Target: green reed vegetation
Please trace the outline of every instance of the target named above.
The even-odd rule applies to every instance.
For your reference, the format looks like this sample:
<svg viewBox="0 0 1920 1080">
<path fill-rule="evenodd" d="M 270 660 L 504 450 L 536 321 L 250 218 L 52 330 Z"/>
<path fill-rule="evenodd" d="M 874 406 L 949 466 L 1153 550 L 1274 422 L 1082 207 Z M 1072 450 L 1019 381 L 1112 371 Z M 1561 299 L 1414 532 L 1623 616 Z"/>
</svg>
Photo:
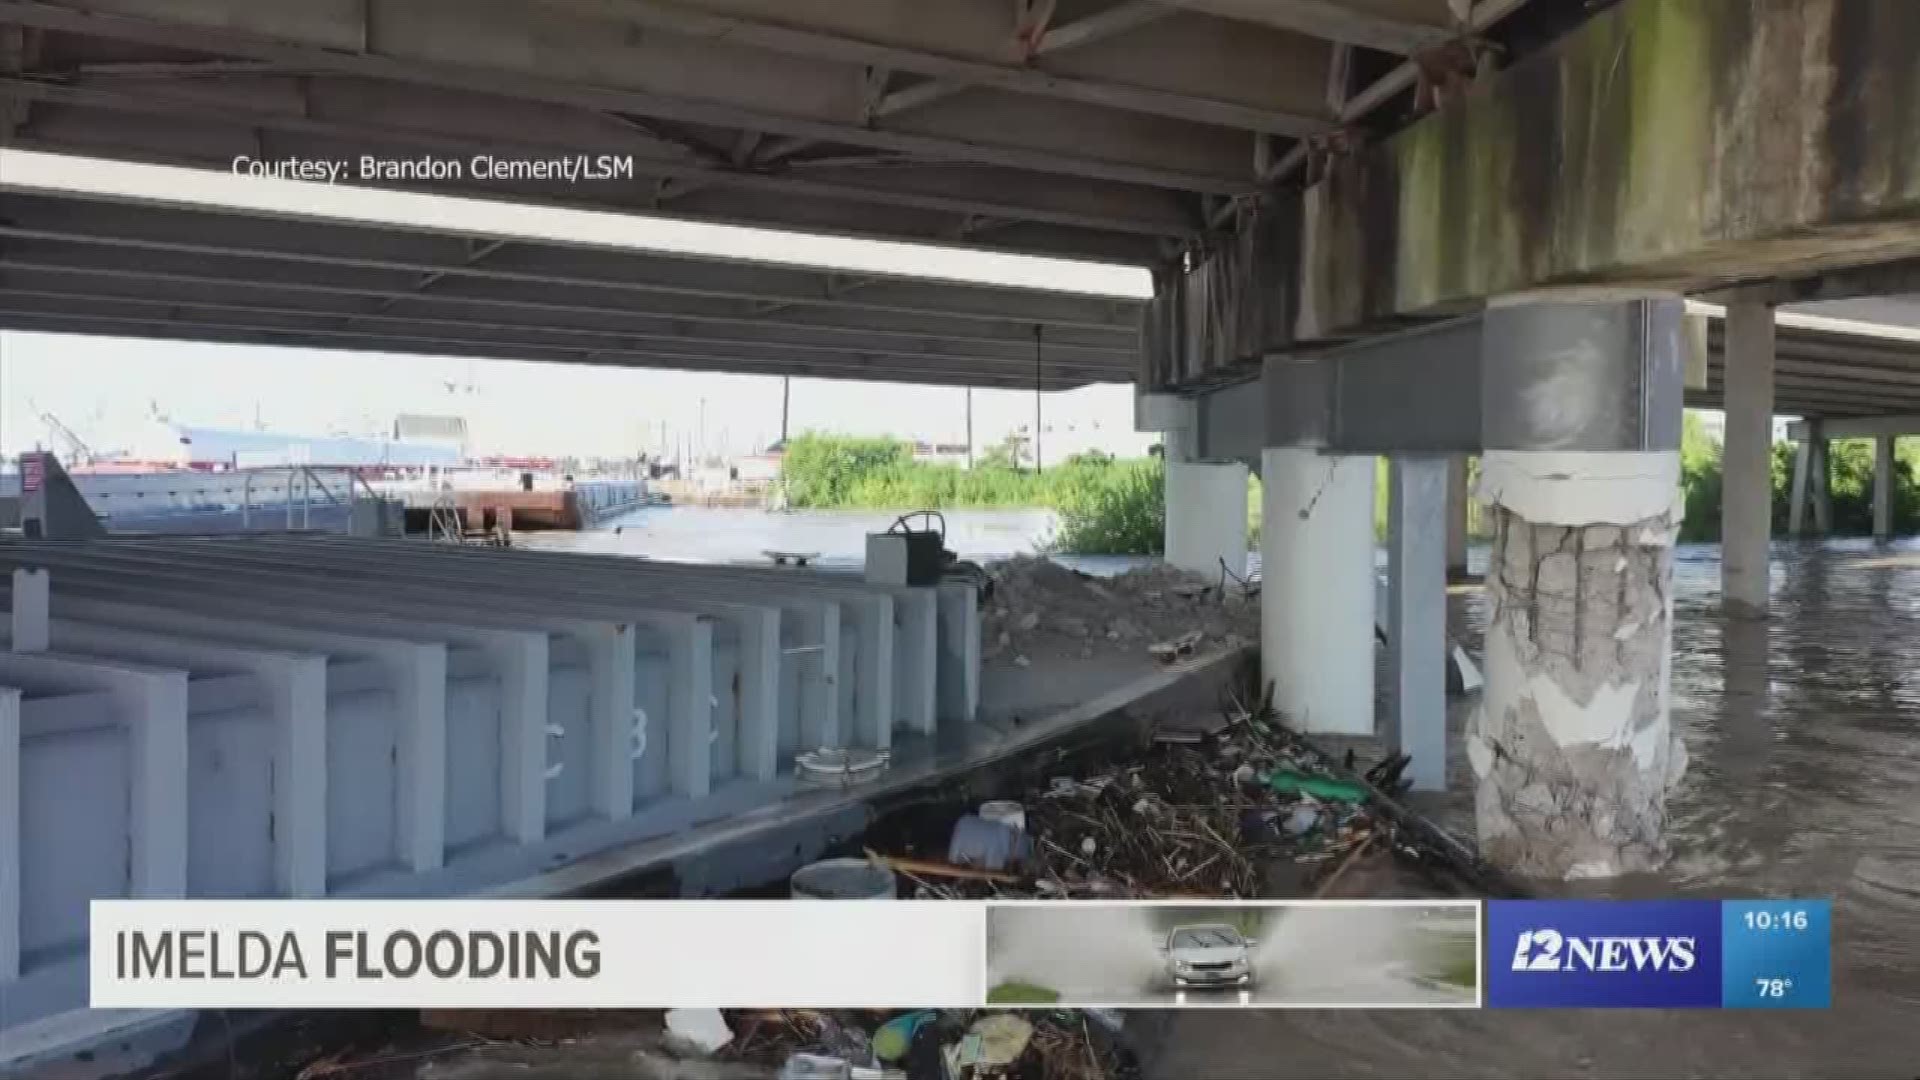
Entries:
<svg viewBox="0 0 1920 1080">
<path fill-rule="evenodd" d="M 789 440 L 782 468 L 789 504 L 795 508 L 892 510 L 994 508 L 1048 508 L 1061 517 L 1053 547 L 1069 553 L 1160 554 L 1164 536 L 1164 465 L 1159 455 L 1121 459 L 1098 453 L 1077 455 L 1039 471 L 1019 465 L 1016 444 L 1009 442 L 980 453 L 973 467 L 914 460 L 911 445 L 901 440 L 808 434 Z M 1686 543 L 1719 539 L 1722 446 L 1691 411 L 1685 416 L 1681 455 L 1686 514 L 1680 537 Z M 1871 533 L 1874 445 L 1870 439 L 1841 439 L 1831 444 L 1833 531 L 1841 536 Z M 1920 533 L 1920 438 L 1902 442 L 1895 463 L 1893 526 L 1897 535 Z M 1794 447 L 1785 441 L 1774 446 L 1772 469 L 1774 531 L 1779 536 L 1786 532 Z M 1376 487 L 1375 532 L 1385 537 L 1388 494 L 1386 460 L 1381 458 Z M 1262 493 L 1257 476 L 1249 483 L 1249 544 L 1258 543 Z M 1479 506 L 1470 504 L 1470 526 L 1478 536 Z"/>
</svg>

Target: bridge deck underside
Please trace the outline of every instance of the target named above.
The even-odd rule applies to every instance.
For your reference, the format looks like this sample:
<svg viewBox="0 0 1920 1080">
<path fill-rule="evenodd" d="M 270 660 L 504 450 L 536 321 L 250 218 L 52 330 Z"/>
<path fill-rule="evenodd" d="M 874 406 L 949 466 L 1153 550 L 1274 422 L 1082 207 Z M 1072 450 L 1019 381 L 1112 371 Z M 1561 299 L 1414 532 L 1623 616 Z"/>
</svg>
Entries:
<svg viewBox="0 0 1920 1080">
<path fill-rule="evenodd" d="M 1138 346 L 1138 303 L 1082 296 L 689 259 L 548 244 L 12 193 L 0 198 L 0 328 L 440 355 L 1048 390 L 1132 378 Z"/>
<path fill-rule="evenodd" d="M 237 158 L 331 160 L 619 155 L 633 175 L 593 182 L 365 179 L 386 186 L 1164 267 L 1231 224 L 1237 202 L 1301 169 L 1307 139 L 1383 111 L 1416 84 L 1413 54 L 1507 19 L 1525 0 L 1480 0 L 1462 25 L 1436 0 L 1021 0 L 525 0 L 485 5 L 439 0 L 0 0 L 0 145 L 224 170 Z M 3 325 L 21 328 L 995 386 L 1058 388 L 1135 376 L 1137 307 L 1012 293 L 552 250 L 526 244 L 299 232 L 281 224 L 221 221 L 198 246 L 74 235 L 83 217 L 105 231 L 183 225 L 182 215 L 89 208 L 50 232 L 24 231 L 53 208 L 0 193 Z"/>
<path fill-rule="evenodd" d="M 91 334 L 1030 389 L 1059 389 L 1101 381 L 1130 381 L 1137 371 L 1139 304 L 1130 301 L 751 265 L 364 226 L 11 193 L 0 226 L 0 328 Z M 1920 413 L 1920 340 L 1780 325 L 1775 409 L 1782 414 L 1835 417 Z M 1720 408 L 1725 374 L 1720 321 L 1712 321 L 1707 384 L 1687 392 L 1690 407 Z"/>
<path fill-rule="evenodd" d="M 1812 417 L 1845 418 L 1920 412 L 1920 340 L 1795 326 L 1783 323 L 1776 329 L 1775 414 Z M 1711 323 L 1707 386 L 1687 390 L 1686 403 L 1690 408 L 1723 408 L 1726 376 L 1723 323 L 1716 319 Z"/>
<path fill-rule="evenodd" d="M 457 0 L 0 0 L 0 143 L 225 169 L 234 156 L 326 158 L 581 154 L 630 155 L 635 176 L 592 184 L 476 182 L 471 176 L 436 186 L 702 218 L 938 241 L 1162 265 L 1223 220 L 1229 201 L 1300 165 L 1304 140 L 1360 118 L 1415 84 L 1414 50 L 1456 41 L 1454 18 L 1439 0 L 1158 0 L 806 0 L 528 0 L 479 6 Z M 1481 0 L 1468 25 L 1475 30 L 1512 14 L 1525 0 Z"/>
<path fill-rule="evenodd" d="M 1360 126 L 1390 128 L 1412 114 L 1420 51 L 1428 68 L 1477 38 L 1523 54 L 1584 17 L 1522 0 L 1024 0 L 525 0 L 481 6 L 442 0 L 0 0 L 0 145 L 225 169 L 235 157 L 331 159 L 614 154 L 633 159 L 632 178 L 575 184 L 455 180 L 430 185 L 437 191 L 1169 267 L 1231 231 L 1251 195 L 1304 174 L 1310 139 Z M 1137 376 L 1140 309 L 1131 302 L 560 246 L 501 236 L 453 236 L 66 199 L 0 190 L 0 326 L 18 329 L 1049 390 Z M 1920 410 L 1920 374 L 1909 345 L 1800 341 L 1783 329 L 1777 404 L 1783 413 L 1847 416 Z M 1717 360 L 1690 404 L 1720 404 Z"/>
</svg>

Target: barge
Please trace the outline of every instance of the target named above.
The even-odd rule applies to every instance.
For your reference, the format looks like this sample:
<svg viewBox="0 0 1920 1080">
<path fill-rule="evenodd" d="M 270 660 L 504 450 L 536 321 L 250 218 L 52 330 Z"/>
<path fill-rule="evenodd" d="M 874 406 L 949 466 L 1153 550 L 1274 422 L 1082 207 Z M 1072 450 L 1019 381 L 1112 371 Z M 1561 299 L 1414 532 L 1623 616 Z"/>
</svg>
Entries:
<svg viewBox="0 0 1920 1080">
<path fill-rule="evenodd" d="M 662 501 L 642 478 L 583 478 L 526 472 L 515 476 L 476 470 L 405 483 L 375 483 L 374 488 L 399 502 L 403 509 L 406 535 L 432 535 L 438 531 L 458 529 L 463 534 L 521 531 L 584 531 L 627 512 Z"/>
<path fill-rule="evenodd" d="M 361 535 L 502 534 L 515 530 L 582 530 L 661 499 L 631 462 L 585 476 L 553 458 L 469 457 L 463 438 L 407 439 L 425 418 L 401 418 L 393 438 L 309 437 L 262 431 L 236 431 L 162 423 L 163 433 L 141 458 L 88 458 L 67 466 L 72 483 L 108 533 L 207 534 L 271 531 L 355 532 Z M 0 500 L 14 506 L 23 488 L 19 472 L 0 473 Z"/>
</svg>

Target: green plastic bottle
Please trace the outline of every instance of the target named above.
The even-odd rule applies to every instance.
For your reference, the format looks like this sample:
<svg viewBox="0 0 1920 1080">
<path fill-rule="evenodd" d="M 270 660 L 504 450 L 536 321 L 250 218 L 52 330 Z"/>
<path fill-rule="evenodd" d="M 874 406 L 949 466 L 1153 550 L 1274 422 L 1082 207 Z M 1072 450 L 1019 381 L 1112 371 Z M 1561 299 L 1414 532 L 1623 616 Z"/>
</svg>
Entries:
<svg viewBox="0 0 1920 1080">
<path fill-rule="evenodd" d="M 1344 802 L 1362 802 L 1368 797 L 1367 789 L 1359 783 L 1326 776 L 1310 775 L 1291 770 L 1278 770 L 1268 775 L 1264 781 L 1273 791 L 1282 794 L 1306 794 L 1322 800 Z"/>
</svg>

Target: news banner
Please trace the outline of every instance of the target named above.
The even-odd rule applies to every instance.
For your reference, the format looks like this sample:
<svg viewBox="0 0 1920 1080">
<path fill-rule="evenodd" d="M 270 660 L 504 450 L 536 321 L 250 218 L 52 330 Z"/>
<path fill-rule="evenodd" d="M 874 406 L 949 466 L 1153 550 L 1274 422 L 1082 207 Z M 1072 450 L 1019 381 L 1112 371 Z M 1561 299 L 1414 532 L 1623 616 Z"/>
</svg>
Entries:
<svg viewBox="0 0 1920 1080">
<path fill-rule="evenodd" d="M 989 1004 L 1009 962 L 1031 984 L 1033 952 L 1142 950 L 1180 991 L 1168 999 L 1138 997 L 1138 985 L 1076 985 L 1056 1003 L 1087 1006 L 1196 1005 L 1560 1008 L 1818 1009 L 1830 1006 L 1831 901 L 1803 900 L 1178 902 L 876 901 L 344 900 L 308 901 L 95 901 L 91 911 L 90 1002 L 94 1008 L 590 1008 L 811 1006 L 821 1008 L 968 1007 Z M 1454 998 L 1426 993 L 1403 1000 L 1331 1000 L 1325 970 L 1313 972 L 1320 996 L 1289 997 L 1288 919 L 1307 920 L 1322 935 L 1356 911 L 1377 928 L 1384 914 L 1405 915 L 1408 926 L 1445 925 L 1464 935 L 1472 956 Z M 1341 950 L 1322 946 L 1312 956 L 1322 970 Z M 1109 923 L 1118 929 L 1103 943 L 1087 929 Z M 1032 949 L 1037 938 L 1061 949 Z"/>
</svg>

